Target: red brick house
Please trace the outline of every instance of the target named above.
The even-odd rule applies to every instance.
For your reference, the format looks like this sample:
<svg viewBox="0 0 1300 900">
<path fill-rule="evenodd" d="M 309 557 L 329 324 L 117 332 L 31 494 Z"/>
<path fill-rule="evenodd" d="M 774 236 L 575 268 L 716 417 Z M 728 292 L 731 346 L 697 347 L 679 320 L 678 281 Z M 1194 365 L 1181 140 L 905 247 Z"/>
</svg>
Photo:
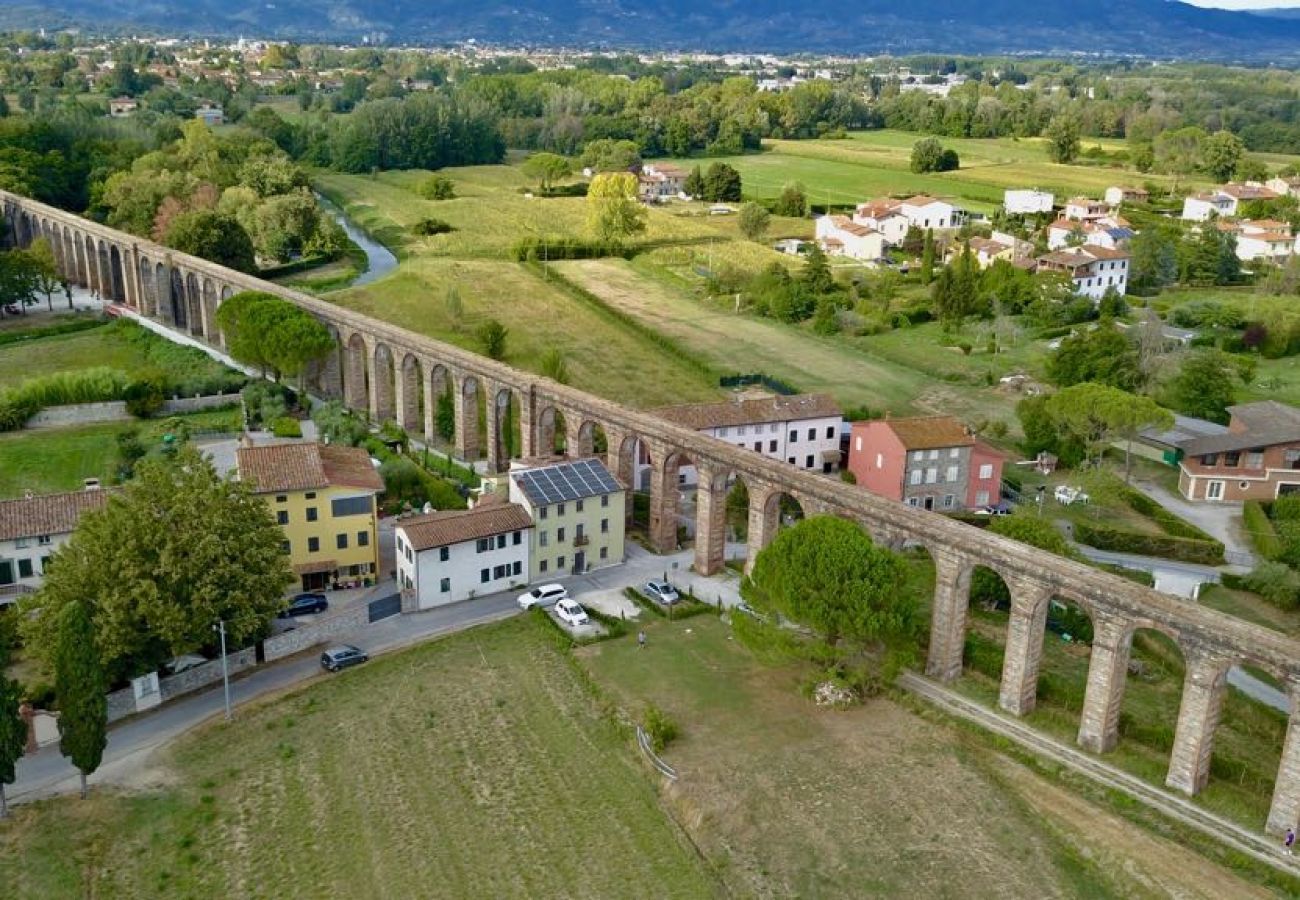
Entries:
<svg viewBox="0 0 1300 900">
<path fill-rule="evenodd" d="M 848 466 L 859 485 L 879 495 L 925 509 L 949 511 L 993 505 L 999 502 L 1003 457 L 996 450 L 977 440 L 961 422 L 949 415 L 856 422 L 852 425 Z"/>
<path fill-rule="evenodd" d="M 1224 433 L 1196 436 L 1178 443 L 1180 475 L 1179 488 L 1185 498 L 1195 501 L 1239 503 L 1248 500 L 1271 500 L 1281 495 L 1300 491 L 1300 410 L 1274 400 L 1228 407 L 1232 418 Z"/>
</svg>

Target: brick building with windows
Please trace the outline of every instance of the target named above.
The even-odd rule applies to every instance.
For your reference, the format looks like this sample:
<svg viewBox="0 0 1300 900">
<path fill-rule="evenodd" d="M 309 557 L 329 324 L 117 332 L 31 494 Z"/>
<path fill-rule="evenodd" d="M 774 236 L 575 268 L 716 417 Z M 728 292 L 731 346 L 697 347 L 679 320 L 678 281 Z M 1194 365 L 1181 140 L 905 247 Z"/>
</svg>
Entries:
<svg viewBox="0 0 1300 900">
<path fill-rule="evenodd" d="M 1187 500 L 1215 502 L 1242 502 L 1246 500 L 1271 500 L 1286 494 L 1300 492 L 1300 409 L 1274 401 L 1264 401 L 1229 407 L 1230 424 L 1218 434 L 1198 434 L 1176 442 L 1180 472 L 1179 490 Z"/>
<path fill-rule="evenodd" d="M 239 447 L 236 456 L 237 477 L 251 484 L 254 493 L 262 496 L 284 532 L 284 550 L 305 591 L 375 583 L 379 572 L 376 497 L 385 487 L 365 449 L 315 443 L 288 443 Z"/>
<path fill-rule="evenodd" d="M 949 415 L 854 422 L 851 430 L 848 469 L 854 474 L 857 484 L 877 494 L 920 508 L 939 511 L 950 511 L 994 505 L 999 502 L 1003 457 L 999 452 L 977 440 L 961 422 Z"/>
</svg>

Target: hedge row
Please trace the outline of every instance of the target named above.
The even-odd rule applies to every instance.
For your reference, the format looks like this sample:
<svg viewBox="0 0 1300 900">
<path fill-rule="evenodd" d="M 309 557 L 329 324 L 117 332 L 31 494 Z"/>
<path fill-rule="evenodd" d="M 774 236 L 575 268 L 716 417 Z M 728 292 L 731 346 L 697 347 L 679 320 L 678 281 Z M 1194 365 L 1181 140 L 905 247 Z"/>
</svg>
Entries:
<svg viewBox="0 0 1300 900">
<path fill-rule="evenodd" d="M 0 346 L 48 337 L 79 332 L 105 326 L 109 320 L 100 316 L 75 318 L 58 324 L 0 333 Z"/>
<path fill-rule="evenodd" d="M 1248 534 L 1256 551 L 1265 559 L 1274 560 L 1281 556 L 1283 550 L 1281 541 L 1273 524 L 1260 502 L 1252 500 L 1243 504 L 1243 520 Z"/>
<path fill-rule="evenodd" d="M 1126 486 L 1121 489 L 1121 497 L 1130 508 L 1154 521 L 1169 535 L 1174 537 L 1213 542 L 1213 537 L 1170 512 L 1157 502 L 1138 490 Z"/>
<path fill-rule="evenodd" d="M 0 393 L 0 432 L 21 429 L 29 419 L 45 408 L 53 406 L 123 400 L 130 381 L 126 373 L 105 366 L 75 371 L 65 371 L 26 380 Z"/>
<path fill-rule="evenodd" d="M 1220 565 L 1224 563 L 1224 545 L 1217 541 L 1186 538 L 1169 535 L 1149 535 L 1104 525 L 1077 522 L 1074 526 L 1075 537 L 1080 542 L 1101 550 L 1162 557 L 1192 563 L 1211 565 Z"/>
<path fill-rule="evenodd" d="M 511 257 L 516 261 L 547 261 L 589 259 L 613 257 L 630 258 L 634 254 L 632 249 L 618 242 L 586 240 L 572 237 L 556 237 L 543 239 L 535 237 L 527 237 L 516 242 L 511 248 Z"/>
</svg>

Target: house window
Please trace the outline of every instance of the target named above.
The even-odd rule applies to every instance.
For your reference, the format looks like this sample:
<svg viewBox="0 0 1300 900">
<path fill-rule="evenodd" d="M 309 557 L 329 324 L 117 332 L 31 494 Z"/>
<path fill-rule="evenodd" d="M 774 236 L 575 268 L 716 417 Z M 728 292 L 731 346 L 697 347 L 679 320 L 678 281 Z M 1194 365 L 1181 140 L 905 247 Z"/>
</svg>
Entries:
<svg viewBox="0 0 1300 900">
<path fill-rule="evenodd" d="M 557 516 L 561 516 L 565 515 L 565 503 L 561 503 L 557 505 Z"/>
<path fill-rule="evenodd" d="M 451 580 L 448 576 L 440 579 L 440 593 L 449 593 L 451 589 Z"/>
<path fill-rule="evenodd" d="M 479 554 L 490 551 L 492 547 L 490 538 L 480 538 L 476 540 L 476 552 Z"/>
<path fill-rule="evenodd" d="M 47 546 L 51 545 L 52 541 L 52 537 L 49 535 L 40 535 L 37 540 L 38 546 Z"/>
<path fill-rule="evenodd" d="M 742 425 L 737 428 L 737 436 L 745 436 L 747 433 L 747 426 Z"/>
<path fill-rule="evenodd" d="M 979 470 L 979 478 L 982 480 L 986 480 L 991 478 L 993 474 L 993 464 L 982 464 Z"/>
<path fill-rule="evenodd" d="M 28 541 L 26 537 L 22 538 L 17 538 L 15 541 L 15 545 L 17 549 L 22 549 L 28 547 Z"/>
<path fill-rule="evenodd" d="M 494 579 L 500 579 L 508 576 L 510 568 L 508 564 L 505 564 L 494 567 L 493 574 Z"/>
<path fill-rule="evenodd" d="M 277 495 L 274 500 L 278 503 L 283 503 L 287 502 L 287 495 Z"/>
<path fill-rule="evenodd" d="M 348 549 L 348 535 L 345 533 L 341 533 L 336 535 L 336 545 L 337 549 Z"/>
<path fill-rule="evenodd" d="M 602 560 L 606 560 L 608 557 L 608 547 L 600 547 L 599 558 Z"/>
<path fill-rule="evenodd" d="M 774 439 L 769 441 L 769 445 L 768 452 L 773 453 L 777 451 L 777 440 Z"/>
<path fill-rule="evenodd" d="M 930 484 L 936 483 L 938 479 L 938 472 L 937 468 L 932 467 L 925 470 L 925 483 Z"/>
<path fill-rule="evenodd" d="M 826 438 L 831 440 L 834 436 L 834 426 L 828 426 L 826 430 Z"/>
<path fill-rule="evenodd" d="M 584 510 L 584 500 L 577 500 L 575 503 L 575 511 L 578 513 L 582 513 Z"/>
<path fill-rule="evenodd" d="M 309 522 L 314 522 L 318 520 L 318 511 L 317 507 L 308 507 L 306 510 L 306 520 Z"/>
<path fill-rule="evenodd" d="M 805 468 L 814 468 L 814 457 L 815 456 L 811 455 L 806 456 Z"/>
<path fill-rule="evenodd" d="M 808 428 L 807 431 L 807 440 L 811 442 L 815 440 L 816 431 L 815 428 Z"/>
<path fill-rule="evenodd" d="M 950 449 L 949 454 L 950 458 L 958 458 L 960 455 L 960 448 L 955 447 Z"/>
<path fill-rule="evenodd" d="M 780 426 L 776 423 L 771 423 L 769 427 L 769 433 L 775 434 L 779 432 Z"/>
<path fill-rule="evenodd" d="M 513 532 L 512 541 L 513 545 L 517 546 L 521 545 L 522 537 L 522 532 L 520 531 Z"/>
<path fill-rule="evenodd" d="M 1300 450 L 1293 449 L 1289 449 L 1284 452 L 1284 460 L 1288 468 L 1295 469 L 1300 469 Z"/>
<path fill-rule="evenodd" d="M 608 527 L 609 523 L 608 519 L 602 519 L 600 527 L 602 533 L 608 533 Z"/>
<path fill-rule="evenodd" d="M 33 572 L 32 561 L 25 558 L 18 560 L 18 574 L 19 578 L 29 578 L 33 577 Z"/>
<path fill-rule="evenodd" d="M 952 508 L 954 500 L 954 495 L 947 494 L 943 496 L 942 504 L 944 508 Z"/>
<path fill-rule="evenodd" d="M 939 457 L 939 449 L 933 449 L 929 451 L 929 460 L 937 460 Z"/>
<path fill-rule="evenodd" d="M 1224 464 L 1227 467 L 1237 467 L 1240 463 L 1240 451 L 1229 451 L 1225 453 Z"/>
<path fill-rule="evenodd" d="M 1263 467 L 1264 455 L 1262 451 L 1249 451 L 1246 456 L 1246 468 L 1258 469 Z"/>
<path fill-rule="evenodd" d="M 549 533 L 546 531 L 540 531 L 538 534 L 540 547 L 547 547 L 549 544 Z"/>
<path fill-rule="evenodd" d="M 308 537 L 308 552 L 319 552 L 319 537 Z"/>
<path fill-rule="evenodd" d="M 756 452 L 762 452 L 762 441 L 755 441 L 753 444 L 753 450 Z"/>
<path fill-rule="evenodd" d="M 556 567 L 557 571 L 564 569 L 566 560 L 565 556 L 559 556 L 556 561 Z"/>
<path fill-rule="evenodd" d="M 788 442 L 792 443 L 797 442 L 797 430 L 791 429 L 788 436 Z"/>
<path fill-rule="evenodd" d="M 920 485 L 922 482 L 922 476 L 923 474 L 921 469 L 913 469 L 910 473 L 909 481 L 911 485 Z"/>
<path fill-rule="evenodd" d="M 543 506 L 539 508 L 539 518 L 542 520 L 546 520 L 548 517 L 548 507 Z"/>
<path fill-rule="evenodd" d="M 284 510 L 277 511 L 277 521 L 279 525 L 287 525 L 289 522 L 289 516 L 288 512 Z"/>
<path fill-rule="evenodd" d="M 521 561 L 514 561 L 512 567 L 512 574 L 515 576 L 519 576 L 521 573 Z"/>
<path fill-rule="evenodd" d="M 358 497 L 336 498 L 331 501 L 331 512 L 333 517 L 340 517 L 356 515 L 369 515 L 372 510 L 372 498 L 368 495 Z"/>
<path fill-rule="evenodd" d="M 445 562 L 449 561 L 450 552 L 449 547 L 446 546 L 439 548 L 439 559 L 441 562 Z"/>
<path fill-rule="evenodd" d="M 855 447 L 858 452 L 861 452 L 863 449 L 863 445 L 862 438 L 860 435 L 855 438 Z"/>
<path fill-rule="evenodd" d="M 562 543 L 565 540 L 566 530 L 563 526 L 557 530 L 557 541 Z"/>
<path fill-rule="evenodd" d="M 796 463 L 796 458 L 792 456 L 787 458 L 787 460 L 788 464 L 793 465 L 797 464 Z"/>
<path fill-rule="evenodd" d="M 548 570 L 548 563 L 545 559 L 539 562 L 539 573 L 546 573 Z"/>
<path fill-rule="evenodd" d="M 504 534 L 499 534 L 496 539 L 496 545 L 497 549 L 502 549 L 506 547 L 507 541 L 507 536 Z"/>
<path fill-rule="evenodd" d="M 601 504 L 602 508 L 607 508 L 609 504 L 609 495 L 607 494 L 601 496 Z"/>
<path fill-rule="evenodd" d="M 907 497 L 907 504 L 911 507 L 918 507 L 918 498 L 914 497 Z"/>
<path fill-rule="evenodd" d="M 1201 457 L 1201 464 L 1206 467 L 1214 467 L 1217 463 L 1217 454 L 1206 454 Z"/>
<path fill-rule="evenodd" d="M 305 499 L 310 500 L 314 500 L 317 496 L 317 492 L 306 492 L 305 495 Z"/>
<path fill-rule="evenodd" d="M 981 507 L 989 505 L 990 493 L 987 490 L 977 491 L 976 498 L 976 505 Z"/>
<path fill-rule="evenodd" d="M 729 434 L 729 427 L 722 427 L 720 430 L 720 437 L 727 437 Z"/>
<path fill-rule="evenodd" d="M 876 468 L 883 468 L 883 454 L 878 453 L 876 456 Z"/>
<path fill-rule="evenodd" d="M 920 461 L 924 459 L 924 451 L 917 450 L 912 453 L 912 459 L 915 461 Z"/>
<path fill-rule="evenodd" d="M 959 467 L 955 466 L 949 466 L 946 471 L 945 481 L 952 484 L 958 480 Z"/>
<path fill-rule="evenodd" d="M 484 568 L 480 570 L 480 583 L 487 583 L 490 581 L 490 577 L 491 573 L 489 568 Z"/>
<path fill-rule="evenodd" d="M 287 540 L 281 542 L 281 550 L 283 554 L 290 555 L 291 553 L 291 543 Z"/>
</svg>

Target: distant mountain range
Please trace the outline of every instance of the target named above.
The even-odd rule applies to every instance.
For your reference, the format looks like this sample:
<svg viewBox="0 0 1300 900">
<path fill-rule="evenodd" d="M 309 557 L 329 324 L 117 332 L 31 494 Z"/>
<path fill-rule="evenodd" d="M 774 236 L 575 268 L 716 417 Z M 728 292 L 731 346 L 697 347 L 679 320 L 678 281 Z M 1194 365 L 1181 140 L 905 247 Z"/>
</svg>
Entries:
<svg viewBox="0 0 1300 900">
<path fill-rule="evenodd" d="M 387 42 L 437 44 L 474 38 L 486 42 L 550 46 L 853 53 L 1094 53 L 1199 59 L 1295 62 L 1300 59 L 1300 19 L 1208 9 L 1169 0 L 856 0 L 849 2 L 798 0 L 520 0 L 192 0 L 42 0 L 39 5 L 0 8 L 0 27 L 83 27 L 98 31 L 148 31 L 179 35 L 238 36 L 354 42 L 379 36 Z"/>
</svg>

